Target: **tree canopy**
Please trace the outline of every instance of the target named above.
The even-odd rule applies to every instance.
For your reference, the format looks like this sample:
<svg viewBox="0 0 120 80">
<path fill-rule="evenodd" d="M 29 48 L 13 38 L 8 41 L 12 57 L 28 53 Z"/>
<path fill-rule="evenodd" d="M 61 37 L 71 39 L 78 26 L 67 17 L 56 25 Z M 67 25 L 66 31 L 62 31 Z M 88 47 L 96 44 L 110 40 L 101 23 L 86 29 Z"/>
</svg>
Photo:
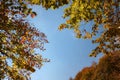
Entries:
<svg viewBox="0 0 120 80">
<path fill-rule="evenodd" d="M 92 42 L 98 44 L 98 46 L 91 52 L 90 56 L 95 56 L 100 53 L 102 53 L 106 54 L 110 52 L 111 51 L 119 50 L 120 48 L 120 4 L 119 6 L 120 1 L 118 0 L 37 0 L 27 1 L 27 0 L 25 1 L 29 3 L 28 4 L 42 5 L 43 8 L 48 9 L 56 9 L 67 4 L 70 4 L 64 9 L 64 13 L 63 18 L 67 19 L 66 20 L 66 22 L 60 25 L 58 29 L 60 30 L 67 29 L 65 28 L 74 30 L 74 34 L 75 33 L 77 38 L 91 39 L 92 37 Z M 91 23 L 91 26 L 85 27 L 80 24 L 83 22 L 85 22 L 85 24 L 90 23 Z M 96 35 L 97 37 L 97 38 L 95 37 Z"/>
<path fill-rule="evenodd" d="M 104 53 L 106 54 L 110 52 L 111 51 L 120 50 L 120 4 L 119 6 L 120 0 L 72 0 L 70 4 L 64 11 L 64 15 L 63 17 L 67 19 L 65 23 L 60 25 L 59 28 L 59 30 L 61 30 L 65 28 L 72 29 L 73 29 L 75 33 L 77 38 L 80 38 L 89 39 L 93 38 L 92 42 L 95 43 L 99 44 L 98 45 L 92 52 L 90 55 L 91 56 L 95 56 L 100 53 Z M 82 26 L 81 27 L 81 22 L 85 22 L 85 24 L 90 23 L 91 23 L 91 26 L 86 27 Z M 93 36 L 98 36 L 97 38 Z"/>
<path fill-rule="evenodd" d="M 41 65 L 44 60 L 40 54 L 33 52 L 36 51 L 34 50 L 38 48 L 41 50 L 45 50 L 44 47 L 44 43 L 48 43 L 45 34 L 41 32 L 32 26 L 27 22 L 26 17 L 29 15 L 33 18 L 37 15 L 36 12 L 32 11 L 32 8 L 29 8 L 28 5 L 41 5 L 43 8 L 48 9 L 53 8 L 51 9 L 56 9 L 64 5 L 69 4 L 67 8 L 64 10 L 64 14 L 63 18 L 67 19 L 65 23 L 64 23 L 59 26 L 59 30 L 61 30 L 65 28 L 72 29 L 73 29 L 75 33 L 77 38 L 91 39 L 92 38 L 94 39 L 94 36 L 98 36 L 99 33 L 101 35 L 95 39 L 91 42 L 99 44 L 98 45 L 92 52 L 90 56 L 95 56 L 99 53 L 103 53 L 108 54 L 112 51 L 120 50 L 120 4 L 119 6 L 120 0 L 0 0 L 0 50 L 0 79 L 8 78 L 12 80 L 14 80 L 18 78 L 23 80 L 26 79 L 30 79 L 29 76 L 30 73 L 35 71 L 35 67 L 40 68 Z M 83 21 L 87 23 L 92 22 L 92 26 L 90 26 L 86 28 L 85 27 L 81 28 L 81 22 Z M 11 62 L 11 63 L 8 62 L 12 61 Z M 87 69 L 90 70 L 92 69 Z"/>
<path fill-rule="evenodd" d="M 119 56 L 120 52 L 118 51 L 112 53 L 108 53 L 112 55 L 107 56 L 109 55 L 104 55 L 99 61 L 98 63 L 95 63 L 90 66 L 91 67 L 86 67 L 81 70 L 76 76 L 74 80 L 119 80 L 120 78 L 120 63 L 119 65 L 120 61 L 120 54 Z"/>
<path fill-rule="evenodd" d="M 0 79 L 4 79 L 15 80 L 19 79 L 22 80 L 30 80 L 30 74 L 33 72 L 35 72 L 35 68 L 39 68 L 42 66 L 42 62 L 44 62 L 48 61 L 47 59 L 43 59 L 40 53 L 36 53 L 35 50 L 38 49 L 42 50 L 43 51 L 45 50 L 44 45 L 46 43 L 48 43 L 48 41 L 46 38 L 45 34 L 41 32 L 29 24 L 25 19 L 28 15 L 32 15 L 30 16 L 33 17 L 37 14 L 34 12 L 32 12 L 32 10 L 28 8 L 24 1 L 21 2 L 21 0 L 0 0 Z"/>
</svg>

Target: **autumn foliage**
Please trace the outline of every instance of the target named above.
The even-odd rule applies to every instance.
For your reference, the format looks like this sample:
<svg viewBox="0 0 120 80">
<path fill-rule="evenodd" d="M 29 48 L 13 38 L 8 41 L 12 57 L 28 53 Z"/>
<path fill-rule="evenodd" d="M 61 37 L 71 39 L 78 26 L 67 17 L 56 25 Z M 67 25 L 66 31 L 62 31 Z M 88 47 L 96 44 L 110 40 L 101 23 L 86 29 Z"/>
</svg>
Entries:
<svg viewBox="0 0 120 80">
<path fill-rule="evenodd" d="M 33 18 L 38 14 L 35 12 L 31 10 L 33 9 L 27 6 L 37 5 L 41 5 L 46 9 L 53 8 L 51 9 L 60 8 L 58 7 L 65 5 L 63 4 L 68 4 L 69 0 L 41 0 L 43 1 L 39 0 L 0 0 L 0 80 L 2 79 L 17 80 L 17 79 L 22 80 L 29 80 L 30 78 L 30 74 L 35 71 L 36 68 L 40 68 L 41 67 L 43 62 L 47 62 L 50 60 L 44 59 L 43 59 L 41 54 L 35 52 L 36 50 L 40 50 L 44 51 L 45 50 L 44 45 L 46 43 L 48 43 L 48 41 L 44 33 L 41 32 L 32 26 L 26 19 L 28 16 L 32 16 L 30 17 Z"/>
<path fill-rule="evenodd" d="M 41 32 L 29 24 L 25 19 L 26 17 L 32 13 L 32 15 L 36 13 L 30 12 L 32 11 L 26 12 L 24 12 L 31 9 L 27 8 L 27 5 L 23 4 L 26 2 L 18 2 L 21 0 L 0 0 L 0 80 L 2 79 L 13 80 L 18 80 L 16 79 L 23 80 L 30 80 L 30 74 L 35 71 L 36 68 L 41 68 L 43 62 L 49 61 L 47 59 L 43 59 L 41 54 L 34 51 L 37 49 L 43 51 L 45 50 L 44 45 L 46 43 L 48 43 L 48 41 L 44 33 Z"/>
<path fill-rule="evenodd" d="M 69 29 L 73 30 L 77 38 L 90 39 L 92 39 L 92 42 L 98 45 L 91 53 L 90 56 L 97 56 L 97 54 L 102 53 L 106 54 L 110 52 L 111 51 L 120 50 L 120 4 L 119 6 L 120 0 L 70 0 L 70 4 L 71 3 L 66 9 L 65 7 L 63 18 L 67 19 L 65 23 L 61 24 L 58 29 L 61 30 L 65 29 Z M 90 25 L 88 26 L 84 26 L 88 24 Z M 98 37 L 95 37 L 96 36 Z"/>
<path fill-rule="evenodd" d="M 95 63 L 90 66 L 91 67 L 86 67 L 84 68 L 76 75 L 75 80 L 119 80 L 120 78 L 120 52 L 118 51 L 110 53 L 110 55 L 105 55 L 101 58 L 100 59 L 98 63 Z"/>
<path fill-rule="evenodd" d="M 120 0 L 0 0 L 0 79 L 4 79 L 17 80 L 15 79 L 23 80 L 30 79 L 30 73 L 34 72 L 36 68 L 40 68 L 43 62 L 48 60 L 42 58 L 40 54 L 35 52 L 36 48 L 37 49 L 44 51 L 44 44 L 48 42 L 44 33 L 41 32 L 32 26 L 27 22 L 26 17 L 31 16 L 31 18 L 34 18 L 37 14 L 29 7 L 27 6 L 36 5 L 40 5 L 47 10 L 48 9 L 56 9 L 67 4 L 70 4 L 65 9 L 63 18 L 67 19 L 65 23 L 61 24 L 58 29 L 60 30 L 67 29 L 72 29 L 76 35 L 77 39 L 78 38 L 90 39 L 93 38 L 92 42 L 98 44 L 98 46 L 94 49 L 90 55 L 91 56 L 95 56 L 100 53 L 102 53 L 110 55 L 110 52 L 113 51 L 120 50 L 120 4 L 119 6 Z M 119 80 L 119 62 L 119 56 L 120 55 L 116 54 L 120 52 L 114 52 L 117 53 L 110 56 L 105 56 L 100 60 L 99 64 L 90 67 L 86 67 L 86 68 L 82 70 L 84 71 L 79 73 L 82 79 L 83 80 L 91 80 L 87 78 L 88 76 L 93 80 L 99 79 L 97 78 L 100 77 L 100 80 L 110 80 Z M 81 28 L 81 22 L 83 22 L 84 20 L 85 24 L 89 23 L 89 22 L 93 23 L 91 26 Z M 106 75 L 110 75 L 107 79 Z M 96 37 L 94 39 L 94 36 L 98 36 Z M 104 67 L 104 69 L 102 65 L 106 66 Z M 95 71 L 96 75 L 93 73 Z M 93 74 L 95 76 L 90 76 Z M 116 64 L 113 62 L 116 61 Z M 104 76 L 101 75 L 104 73 Z M 116 76 L 116 72 L 117 74 L 118 76 Z M 108 66 L 111 65 L 113 66 Z M 111 72 L 112 74 L 109 73 Z M 82 75 L 85 74 L 84 76 Z"/>
</svg>

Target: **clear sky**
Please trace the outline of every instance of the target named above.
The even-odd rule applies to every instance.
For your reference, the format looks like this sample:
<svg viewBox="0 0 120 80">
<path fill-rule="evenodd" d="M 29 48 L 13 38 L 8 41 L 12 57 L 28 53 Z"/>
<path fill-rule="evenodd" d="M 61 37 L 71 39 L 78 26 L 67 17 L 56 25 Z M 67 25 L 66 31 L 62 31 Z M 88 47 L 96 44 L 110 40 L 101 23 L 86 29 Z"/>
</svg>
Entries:
<svg viewBox="0 0 120 80">
<path fill-rule="evenodd" d="M 35 6 L 34 5 L 33 10 L 37 12 L 38 16 L 32 19 L 29 19 L 30 22 L 41 31 L 45 33 L 46 34 L 48 39 L 50 43 L 45 45 L 46 51 L 42 52 L 43 53 L 39 52 L 44 56 L 42 57 L 47 58 L 51 60 L 52 61 L 48 63 L 44 63 L 40 70 L 36 70 L 36 72 L 32 74 L 32 80 L 69 80 L 70 77 L 72 77 L 74 78 L 77 73 L 83 68 L 91 65 L 93 61 L 97 61 L 99 57 L 93 58 L 95 57 L 89 57 L 89 54 L 92 49 L 95 48 L 95 45 L 92 44 L 90 40 L 88 40 L 78 39 L 74 37 L 74 34 L 72 30 L 68 30 L 66 29 L 62 31 L 60 31 L 58 30 L 58 26 L 65 21 L 62 17 L 63 13 L 64 6 L 54 11 L 52 10 L 47 10 L 47 11 L 39 6 Z M 91 24 L 89 24 L 85 26 L 89 26 Z"/>
</svg>

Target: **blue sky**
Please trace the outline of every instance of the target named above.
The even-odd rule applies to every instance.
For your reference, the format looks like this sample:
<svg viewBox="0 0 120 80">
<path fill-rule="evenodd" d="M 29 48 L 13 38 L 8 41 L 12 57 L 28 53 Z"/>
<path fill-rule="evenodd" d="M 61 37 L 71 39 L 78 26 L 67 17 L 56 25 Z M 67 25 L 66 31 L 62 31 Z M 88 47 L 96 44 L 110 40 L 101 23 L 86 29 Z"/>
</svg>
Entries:
<svg viewBox="0 0 120 80">
<path fill-rule="evenodd" d="M 74 34 L 72 30 L 68 30 L 66 29 L 62 31 L 60 31 L 59 32 L 58 27 L 60 24 L 65 22 L 66 21 L 62 18 L 63 12 L 64 7 L 62 7 L 58 9 L 53 11 L 54 10 L 46 10 L 39 6 L 35 6 L 34 5 L 33 10 L 37 12 L 38 16 L 32 19 L 30 17 L 29 21 L 37 28 L 41 31 L 45 33 L 46 34 L 48 39 L 50 43 L 45 45 L 46 51 L 42 52 L 40 52 L 44 58 L 47 58 L 51 60 L 52 61 L 48 63 L 44 63 L 40 70 L 36 70 L 36 72 L 32 74 L 32 80 L 69 80 L 70 77 L 72 77 L 74 78 L 77 73 L 83 68 L 91 65 L 93 61 L 97 61 L 99 57 L 99 56 L 95 58 L 93 57 L 89 57 L 89 54 L 92 49 L 95 48 L 96 45 L 93 45 L 90 40 L 88 40 L 78 39 L 74 37 Z M 90 25 L 85 25 L 87 26 L 91 25 L 89 24 Z"/>
</svg>

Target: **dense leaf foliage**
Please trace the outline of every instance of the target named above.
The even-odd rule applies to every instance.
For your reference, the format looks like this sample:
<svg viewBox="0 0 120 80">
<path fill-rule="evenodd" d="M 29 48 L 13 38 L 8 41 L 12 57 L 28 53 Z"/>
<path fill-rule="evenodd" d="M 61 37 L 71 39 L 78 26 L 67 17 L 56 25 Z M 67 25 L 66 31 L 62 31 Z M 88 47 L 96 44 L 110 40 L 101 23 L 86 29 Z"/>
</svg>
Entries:
<svg viewBox="0 0 120 80">
<path fill-rule="evenodd" d="M 71 1 L 69 0 L 29 0 L 29 3 L 32 4 L 42 5 L 43 8 L 48 9 L 52 8 L 53 9 L 59 8 L 59 7 L 69 3 Z M 27 1 L 28 0 L 26 0 L 26 1 Z"/>
<path fill-rule="evenodd" d="M 32 10 L 28 8 L 27 7 L 27 2 L 23 2 L 22 0 L 0 0 L 0 80 L 2 79 L 15 80 L 19 79 L 20 80 L 26 80 L 30 79 L 30 74 L 33 72 L 35 72 L 35 68 L 39 68 L 42 66 L 42 62 L 48 61 L 47 59 L 43 59 L 41 55 L 40 54 L 35 52 L 35 49 L 39 49 L 44 51 L 44 43 L 48 43 L 48 42 L 44 33 L 41 32 L 35 28 L 32 27 L 25 19 L 28 15 L 32 15 L 30 16 L 33 17 L 37 14 L 34 12 L 32 12 Z"/>
<path fill-rule="evenodd" d="M 117 51 L 113 53 L 108 53 L 112 55 L 104 55 L 100 60 L 98 64 L 96 63 L 95 62 L 92 66 L 83 68 L 80 72 L 76 75 L 75 80 L 119 80 L 120 78 L 120 52 L 118 51 Z"/>
<path fill-rule="evenodd" d="M 91 56 L 95 56 L 99 53 L 101 53 L 101 52 L 106 54 L 110 51 L 120 50 L 120 4 L 120 0 L 72 0 L 70 6 L 67 7 L 64 11 L 64 15 L 63 17 L 67 19 L 66 22 L 67 23 L 62 24 L 59 26 L 59 30 L 61 30 L 65 28 L 72 29 L 73 29 L 76 34 L 76 37 L 79 38 L 90 39 L 95 37 L 92 36 L 100 36 L 96 38 L 96 39 L 91 42 L 99 44 L 98 45 L 92 52 L 90 55 Z M 82 24 L 81 26 L 82 22 L 85 22 L 85 24 L 90 23 L 91 23 L 91 26 L 85 27 Z"/>
<path fill-rule="evenodd" d="M 19 80 L 30 79 L 29 77 L 30 73 L 35 71 L 35 67 L 39 69 L 41 65 L 44 60 L 39 54 L 35 53 L 35 49 L 39 48 L 40 50 L 44 50 L 44 43 L 48 43 L 48 42 L 44 33 L 40 32 L 36 29 L 31 26 L 25 19 L 29 14 L 33 19 L 37 14 L 36 13 L 31 10 L 33 9 L 28 7 L 28 5 L 40 5 L 44 8 L 47 9 L 51 9 L 49 8 L 55 9 L 66 4 L 70 4 L 65 10 L 64 16 L 63 17 L 67 19 L 65 23 L 60 25 L 59 28 L 61 30 L 65 28 L 72 29 L 73 29 L 76 34 L 77 39 L 78 38 L 83 38 L 88 39 L 92 38 L 98 34 L 101 33 L 100 37 L 96 38 L 98 39 L 93 40 L 93 43 L 98 43 L 98 45 L 92 52 L 90 56 L 95 56 L 99 53 L 101 53 L 101 52 L 106 54 L 110 52 L 111 51 L 119 50 L 120 48 L 120 4 L 119 6 L 120 1 L 118 0 L 0 0 L 0 51 L 0 79 L 8 78 L 12 80 L 21 79 Z M 91 30 L 88 30 L 88 28 L 80 28 L 81 24 L 82 20 L 83 21 L 87 23 L 91 22 L 94 23 L 91 28 Z M 94 70 L 92 69 L 86 68 L 90 71 Z"/>
</svg>

